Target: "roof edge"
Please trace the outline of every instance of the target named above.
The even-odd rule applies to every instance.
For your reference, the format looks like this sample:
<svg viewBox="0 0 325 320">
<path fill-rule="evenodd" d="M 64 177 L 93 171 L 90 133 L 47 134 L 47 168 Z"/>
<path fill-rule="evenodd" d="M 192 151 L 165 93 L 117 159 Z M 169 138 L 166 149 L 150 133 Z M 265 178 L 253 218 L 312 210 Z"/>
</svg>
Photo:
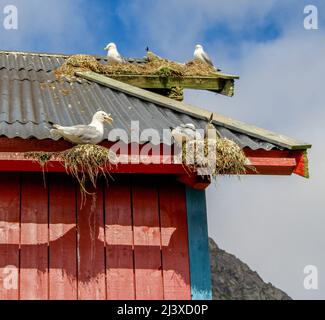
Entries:
<svg viewBox="0 0 325 320">
<path fill-rule="evenodd" d="M 25 55 L 43 57 L 51 57 L 62 58 L 66 59 L 74 55 L 80 54 L 83 55 L 89 55 L 97 59 L 106 60 L 107 56 L 106 55 L 102 55 L 87 53 L 72 53 L 70 54 L 54 53 L 38 52 L 20 51 L 0 50 L 0 55 L 3 54 L 10 54 Z M 145 58 L 139 58 L 125 57 L 126 60 L 130 62 L 145 62 Z"/>
<path fill-rule="evenodd" d="M 99 84 L 125 93 L 170 109 L 176 111 L 187 114 L 196 118 L 207 120 L 211 115 L 211 111 L 195 106 L 183 103 L 146 90 L 142 89 L 108 77 L 91 71 L 85 71 L 83 72 L 77 72 L 76 75 L 85 79 Z M 213 114 L 213 123 L 241 133 L 249 135 L 252 137 L 260 139 L 291 150 L 304 150 L 311 148 L 312 144 L 305 143 L 289 137 L 239 121 L 214 113 Z"/>
</svg>

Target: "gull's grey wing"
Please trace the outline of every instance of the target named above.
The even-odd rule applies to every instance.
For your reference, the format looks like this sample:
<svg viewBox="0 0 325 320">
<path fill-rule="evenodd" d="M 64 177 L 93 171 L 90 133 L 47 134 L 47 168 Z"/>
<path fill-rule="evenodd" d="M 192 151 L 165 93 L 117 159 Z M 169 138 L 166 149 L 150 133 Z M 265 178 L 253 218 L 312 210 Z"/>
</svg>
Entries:
<svg viewBox="0 0 325 320">
<path fill-rule="evenodd" d="M 211 66 L 213 66 L 213 63 L 208 54 L 204 51 L 202 54 L 202 58 L 203 58 L 205 62 Z"/>
<path fill-rule="evenodd" d="M 95 127 L 87 125 L 75 125 L 77 126 L 65 127 L 61 127 L 60 129 L 64 135 L 76 137 L 79 140 L 85 143 L 89 142 L 93 142 L 91 141 L 96 138 L 100 135 L 100 133 Z"/>
</svg>

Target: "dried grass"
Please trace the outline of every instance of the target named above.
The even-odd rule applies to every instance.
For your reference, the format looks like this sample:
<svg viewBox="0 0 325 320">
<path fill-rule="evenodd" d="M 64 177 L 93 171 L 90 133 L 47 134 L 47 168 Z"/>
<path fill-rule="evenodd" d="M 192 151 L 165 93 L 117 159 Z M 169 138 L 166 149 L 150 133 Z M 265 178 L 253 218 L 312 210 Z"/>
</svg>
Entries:
<svg viewBox="0 0 325 320">
<path fill-rule="evenodd" d="M 219 175 L 241 175 L 246 173 L 247 159 L 241 148 L 234 142 L 226 138 L 195 140 L 184 142 L 182 148 L 182 163 L 187 166 L 192 170 L 196 172 L 202 172 L 206 175 L 211 175 L 214 179 Z"/>
<path fill-rule="evenodd" d="M 167 59 L 163 59 L 158 57 L 149 59 L 148 62 L 142 64 L 125 62 L 126 63 L 103 64 L 99 63 L 96 58 L 88 55 L 73 55 L 66 60 L 59 68 L 53 71 L 57 78 L 64 77 L 73 80 L 75 77 L 76 72 L 83 71 L 91 71 L 108 76 L 111 75 L 158 75 L 162 77 L 172 77 L 195 76 L 207 76 L 216 75 L 216 70 L 203 62 L 196 60 L 189 61 L 185 64 L 181 64 Z"/>
<path fill-rule="evenodd" d="M 86 190 L 86 183 L 88 178 L 96 189 L 97 180 L 100 174 L 107 178 L 107 171 L 108 169 L 108 174 L 113 165 L 116 163 L 116 154 L 104 147 L 96 145 L 84 144 L 86 145 L 78 145 L 70 149 L 60 152 L 29 152 L 25 153 L 25 158 L 34 160 L 40 163 L 44 170 L 47 162 L 54 159 L 62 162 L 66 170 L 66 172 L 76 178 L 79 184 L 81 193 L 81 205 L 85 204 L 86 195 L 91 193 Z"/>
</svg>

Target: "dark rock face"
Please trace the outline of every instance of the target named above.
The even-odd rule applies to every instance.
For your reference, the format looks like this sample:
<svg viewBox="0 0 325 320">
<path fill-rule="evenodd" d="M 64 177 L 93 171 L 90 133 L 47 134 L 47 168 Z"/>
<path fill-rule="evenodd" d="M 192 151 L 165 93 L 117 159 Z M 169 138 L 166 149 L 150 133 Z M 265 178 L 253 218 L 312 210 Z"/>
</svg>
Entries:
<svg viewBox="0 0 325 320">
<path fill-rule="evenodd" d="M 212 239 L 209 239 L 210 259 L 212 275 L 213 299 L 216 300 L 291 300 L 291 298 L 284 292 L 276 288 L 270 283 L 266 284 L 257 273 L 251 270 L 248 266 L 233 255 L 221 250 Z"/>
</svg>

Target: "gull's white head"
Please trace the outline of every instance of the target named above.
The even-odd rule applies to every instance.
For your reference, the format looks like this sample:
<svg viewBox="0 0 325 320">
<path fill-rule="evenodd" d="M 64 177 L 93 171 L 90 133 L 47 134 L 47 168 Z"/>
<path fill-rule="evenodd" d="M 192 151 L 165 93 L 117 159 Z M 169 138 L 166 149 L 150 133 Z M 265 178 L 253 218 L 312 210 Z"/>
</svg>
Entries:
<svg viewBox="0 0 325 320">
<path fill-rule="evenodd" d="M 203 46 L 199 44 L 198 43 L 195 47 L 196 51 L 198 49 L 202 49 L 203 51 Z"/>
<path fill-rule="evenodd" d="M 105 50 L 109 50 L 107 51 L 114 49 L 116 50 L 117 48 L 115 43 L 112 42 L 108 44 L 107 45 L 104 49 Z"/>
<path fill-rule="evenodd" d="M 113 117 L 112 119 L 111 114 L 107 114 L 107 113 L 103 111 L 99 111 L 95 113 L 92 120 L 94 123 L 94 121 L 102 123 L 104 123 L 106 122 L 110 124 L 113 122 Z"/>
</svg>

